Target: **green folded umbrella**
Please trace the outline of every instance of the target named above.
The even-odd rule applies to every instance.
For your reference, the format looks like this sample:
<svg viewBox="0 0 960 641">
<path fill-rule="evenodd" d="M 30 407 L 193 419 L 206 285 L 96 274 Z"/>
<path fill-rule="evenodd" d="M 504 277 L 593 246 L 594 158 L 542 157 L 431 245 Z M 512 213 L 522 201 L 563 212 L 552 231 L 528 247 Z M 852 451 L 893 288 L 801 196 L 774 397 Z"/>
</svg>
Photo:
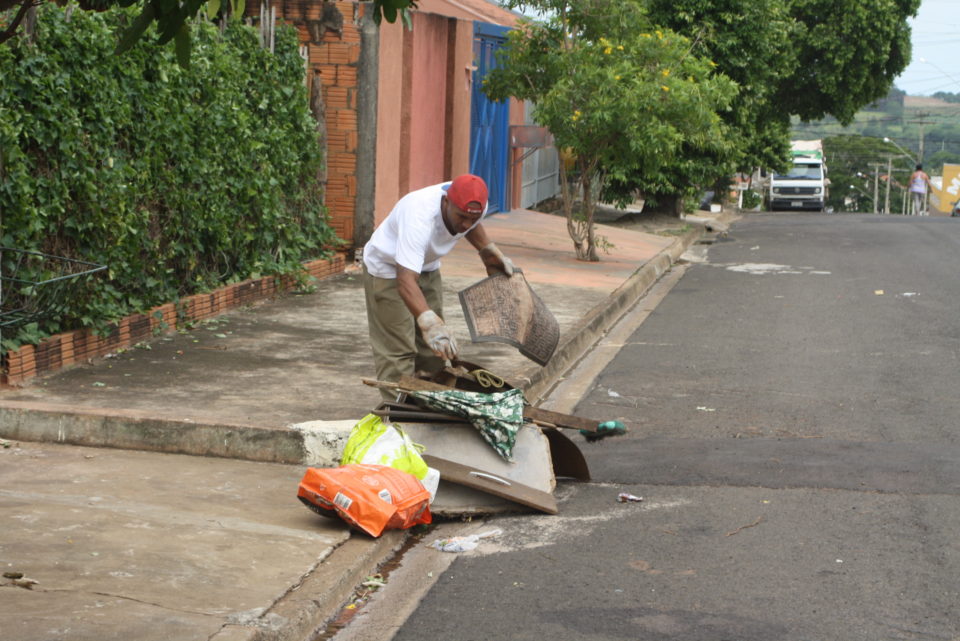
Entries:
<svg viewBox="0 0 960 641">
<path fill-rule="evenodd" d="M 524 423 L 524 397 L 521 390 L 513 389 L 492 394 L 457 390 L 441 391 L 410 391 L 410 395 L 422 401 L 428 408 L 469 420 L 473 426 L 477 428 L 483 438 L 505 460 L 512 462 L 512 452 L 518 431 Z"/>
</svg>

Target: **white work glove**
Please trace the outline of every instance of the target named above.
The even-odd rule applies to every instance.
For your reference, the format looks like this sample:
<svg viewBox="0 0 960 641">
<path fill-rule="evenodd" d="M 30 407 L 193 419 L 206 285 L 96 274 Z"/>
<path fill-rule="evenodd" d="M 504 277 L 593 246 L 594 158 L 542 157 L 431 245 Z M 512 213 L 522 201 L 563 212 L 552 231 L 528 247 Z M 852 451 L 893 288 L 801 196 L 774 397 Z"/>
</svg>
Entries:
<svg viewBox="0 0 960 641">
<path fill-rule="evenodd" d="M 440 357 L 451 361 L 456 358 L 458 351 L 457 344 L 452 334 L 441 318 L 433 310 L 427 310 L 417 317 L 416 322 L 421 331 L 424 340 L 433 352 Z"/>
<path fill-rule="evenodd" d="M 516 268 L 512 261 L 504 255 L 494 242 L 490 242 L 479 251 L 481 259 L 486 267 L 488 275 L 492 275 L 497 272 L 505 273 L 508 277 L 512 276 Z"/>
</svg>

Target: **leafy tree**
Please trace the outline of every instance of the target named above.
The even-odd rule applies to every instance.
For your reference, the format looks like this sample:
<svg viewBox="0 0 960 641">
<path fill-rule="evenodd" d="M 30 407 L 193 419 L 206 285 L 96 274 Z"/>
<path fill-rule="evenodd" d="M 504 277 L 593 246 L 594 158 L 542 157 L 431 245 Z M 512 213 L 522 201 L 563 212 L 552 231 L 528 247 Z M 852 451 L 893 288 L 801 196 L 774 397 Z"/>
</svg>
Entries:
<svg viewBox="0 0 960 641">
<path fill-rule="evenodd" d="M 691 38 L 696 52 L 715 62 L 719 71 L 736 82 L 741 88 L 728 110 L 721 112 L 722 119 L 730 128 L 731 139 L 727 143 L 736 145 L 734 161 L 737 170 L 750 172 L 756 166 L 771 167 L 779 165 L 787 155 L 790 123 L 789 114 L 775 103 L 774 96 L 779 83 L 794 72 L 798 56 L 793 48 L 784 45 L 796 37 L 800 29 L 782 0 L 753 0 L 747 3 L 737 0 L 646 0 L 651 20 Z M 716 175 L 725 185 L 730 173 Z"/>
<path fill-rule="evenodd" d="M 788 156 L 791 114 L 808 121 L 831 114 L 846 125 L 861 106 L 891 94 L 892 81 L 909 62 L 910 30 L 906 18 L 915 14 L 920 0 L 757 0 L 747 3 L 730 0 L 646 0 L 652 19 L 691 38 L 697 51 L 717 62 L 718 70 L 737 82 L 741 89 L 730 110 L 721 114 L 734 135 L 730 143 L 736 146 L 736 168 L 743 171 L 757 166 L 771 168 L 782 166 Z M 696 164 L 685 156 L 686 167 L 678 166 L 671 182 L 678 191 L 709 175 L 709 165 L 691 173 Z M 680 197 L 664 193 L 659 198 L 675 211 Z M 724 165 L 711 155 L 700 155 L 702 161 L 723 170 Z M 902 99 L 894 105 L 902 112 Z"/>
<path fill-rule="evenodd" d="M 787 0 L 791 16 L 802 26 L 802 30 L 784 46 L 795 51 L 799 62 L 793 73 L 778 84 L 776 102 L 805 121 L 818 120 L 830 113 L 844 125 L 849 124 L 861 107 L 887 95 L 893 81 L 908 65 L 911 52 L 910 27 L 906 19 L 916 15 L 921 0 Z"/>
<path fill-rule="evenodd" d="M 827 204 L 837 211 L 865 211 L 874 209 L 873 196 L 874 183 L 879 184 L 877 197 L 881 209 L 885 199 L 886 183 L 886 163 L 890 158 L 892 171 L 891 211 L 897 211 L 902 200 L 901 191 L 913 169 L 913 160 L 904 156 L 903 152 L 894 145 L 876 137 L 855 135 L 839 135 L 823 138 L 824 152 L 829 161 L 830 194 Z"/>
<path fill-rule="evenodd" d="M 960 152 L 946 151 L 937 151 L 927 155 L 924 161 L 924 169 L 931 175 L 938 175 L 942 173 L 944 164 L 960 164 Z"/>
<path fill-rule="evenodd" d="M 222 0 L 78 0 L 79 9 L 94 11 L 103 11 L 115 7 L 137 7 L 140 11 L 134 20 L 117 28 L 118 43 L 117 52 L 121 53 L 130 49 L 152 25 L 156 26 L 158 44 L 165 44 L 173 40 L 179 65 L 188 66 L 193 42 L 187 21 L 205 8 L 210 17 L 218 16 L 243 15 L 244 0 L 229 2 Z M 36 8 L 46 0 L 0 0 L 0 44 L 13 37 Z M 415 9 L 417 0 L 372 0 L 373 16 L 377 23 L 384 19 L 392 23 L 399 17 L 409 25 L 409 10 Z M 57 5 L 66 6 L 71 0 L 51 0 Z"/>
<path fill-rule="evenodd" d="M 652 24 L 638 3 L 613 0 L 540 0 L 514 5 L 536 8 L 547 18 L 529 23 L 512 32 L 500 58 L 501 66 L 489 74 L 483 89 L 495 100 L 510 96 L 534 101 L 533 120 L 550 129 L 565 161 L 562 176 L 564 213 L 578 259 L 598 261 L 593 215 L 597 193 L 609 180 L 625 184 L 638 175 L 664 180 L 663 167 L 688 148 L 718 151 L 726 131 L 716 111 L 727 107 L 736 90 L 734 83 L 715 72 L 713 63 L 691 52 L 690 40 Z M 582 210 L 574 213 L 574 198 L 582 196 Z"/>
</svg>

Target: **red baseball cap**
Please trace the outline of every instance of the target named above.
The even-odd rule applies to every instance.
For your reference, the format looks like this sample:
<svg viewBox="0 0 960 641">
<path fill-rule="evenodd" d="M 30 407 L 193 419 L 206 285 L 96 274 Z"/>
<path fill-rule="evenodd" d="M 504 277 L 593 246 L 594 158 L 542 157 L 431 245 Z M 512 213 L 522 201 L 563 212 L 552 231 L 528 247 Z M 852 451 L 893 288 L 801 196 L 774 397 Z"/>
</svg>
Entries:
<svg viewBox="0 0 960 641">
<path fill-rule="evenodd" d="M 464 174 L 455 178 L 447 189 L 447 196 L 454 205 L 465 212 L 472 214 L 481 214 L 486 210 L 488 195 L 488 189 L 483 179 L 478 176 L 470 174 Z"/>
</svg>

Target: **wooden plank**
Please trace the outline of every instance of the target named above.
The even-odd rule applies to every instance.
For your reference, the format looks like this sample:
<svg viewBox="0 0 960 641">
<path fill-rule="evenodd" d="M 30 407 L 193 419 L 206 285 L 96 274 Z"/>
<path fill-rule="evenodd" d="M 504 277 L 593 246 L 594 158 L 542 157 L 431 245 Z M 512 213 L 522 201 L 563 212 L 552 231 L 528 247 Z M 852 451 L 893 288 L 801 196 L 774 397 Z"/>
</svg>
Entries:
<svg viewBox="0 0 960 641">
<path fill-rule="evenodd" d="M 402 376 L 398 384 L 399 389 L 413 391 L 451 391 L 457 389 L 452 387 L 413 377 L 409 376 Z"/>
<path fill-rule="evenodd" d="M 426 421 L 450 423 L 470 423 L 467 419 L 441 413 L 421 411 L 400 410 L 390 409 L 374 409 L 371 413 L 378 416 L 385 417 L 397 421 Z"/>
<path fill-rule="evenodd" d="M 539 425 L 550 424 L 550 426 L 594 432 L 598 431 L 600 422 L 595 420 L 580 417 L 534 407 L 524 407 L 524 417 L 533 422 Z"/>
<path fill-rule="evenodd" d="M 585 482 L 591 479 L 589 468 L 584 456 L 578 446 L 561 431 L 553 428 L 542 428 L 542 432 L 549 441 L 551 460 L 555 476 L 569 477 Z"/>
<path fill-rule="evenodd" d="M 488 472 L 429 454 L 423 454 L 424 461 L 431 467 L 439 471 L 442 479 L 491 494 L 538 510 L 550 514 L 557 514 L 558 510 L 555 497 L 551 494 Z"/>
</svg>

